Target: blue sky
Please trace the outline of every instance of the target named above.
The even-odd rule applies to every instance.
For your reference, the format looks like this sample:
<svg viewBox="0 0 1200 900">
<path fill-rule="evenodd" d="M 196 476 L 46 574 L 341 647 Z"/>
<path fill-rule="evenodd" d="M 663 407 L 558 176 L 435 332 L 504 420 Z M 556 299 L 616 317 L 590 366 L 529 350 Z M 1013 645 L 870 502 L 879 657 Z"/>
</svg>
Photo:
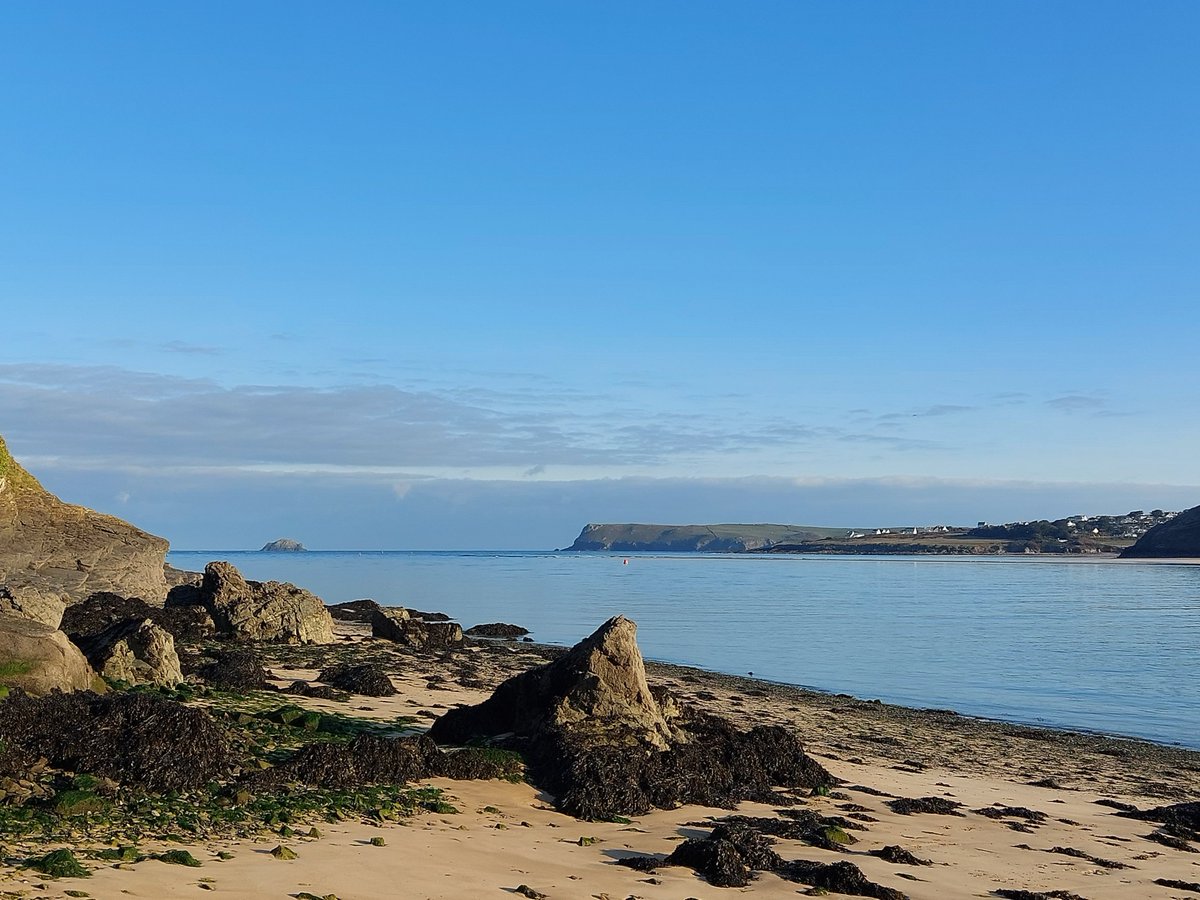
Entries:
<svg viewBox="0 0 1200 900">
<path fill-rule="evenodd" d="M 1190 3 L 697 3 L 293 3 L 7 4 L 0 11 L 0 300 L 7 336 L 0 359 L 0 434 L 63 497 L 123 515 L 185 547 L 248 547 L 285 533 L 321 547 L 563 546 L 587 520 L 742 521 L 860 524 L 1019 518 L 1200 503 L 1198 394 L 1200 147 L 1200 8 Z"/>
</svg>

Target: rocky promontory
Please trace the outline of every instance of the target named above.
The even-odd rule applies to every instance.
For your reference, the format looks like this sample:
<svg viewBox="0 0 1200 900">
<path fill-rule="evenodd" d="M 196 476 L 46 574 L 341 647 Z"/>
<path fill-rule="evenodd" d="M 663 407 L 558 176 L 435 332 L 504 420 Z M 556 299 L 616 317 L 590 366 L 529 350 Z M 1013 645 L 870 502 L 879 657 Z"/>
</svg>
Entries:
<svg viewBox="0 0 1200 900">
<path fill-rule="evenodd" d="M 163 568 L 169 542 L 117 518 L 64 502 L 48 491 L 13 458 L 0 437 L 0 607 L 57 626 L 63 608 L 102 590 L 139 598 L 161 607 L 168 591 Z"/>
<path fill-rule="evenodd" d="M 1200 505 L 1183 511 L 1173 518 L 1151 528 L 1132 546 L 1123 551 L 1120 558 L 1185 558 L 1200 557 Z"/>
</svg>

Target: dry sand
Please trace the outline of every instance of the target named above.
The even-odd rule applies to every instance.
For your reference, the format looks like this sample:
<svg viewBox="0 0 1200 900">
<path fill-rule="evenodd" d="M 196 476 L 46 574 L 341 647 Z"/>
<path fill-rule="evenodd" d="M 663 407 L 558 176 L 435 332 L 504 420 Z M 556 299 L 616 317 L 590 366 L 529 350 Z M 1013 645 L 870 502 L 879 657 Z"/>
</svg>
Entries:
<svg viewBox="0 0 1200 900">
<path fill-rule="evenodd" d="M 831 772 L 847 783 L 830 797 L 810 797 L 807 807 L 826 815 L 848 815 L 847 803 L 865 808 L 857 843 L 840 853 L 780 839 L 775 849 L 786 859 L 854 862 L 874 881 L 902 891 L 914 899 L 992 897 L 997 888 L 1071 892 L 1085 898 L 1200 898 L 1200 894 L 1153 884 L 1156 878 L 1200 883 L 1200 856 L 1146 840 L 1154 825 L 1121 817 L 1095 800 L 1106 798 L 1148 806 L 1200 798 L 1200 753 L 1141 743 L 991 723 L 938 712 L 905 709 L 683 668 L 650 664 L 650 682 L 668 684 L 679 698 L 745 723 L 780 722 L 798 728 L 809 748 Z M 100 868 L 90 879 L 45 880 L 28 871 L 0 868 L 0 896 L 60 898 L 73 889 L 100 898 L 165 897 L 287 898 L 305 892 L 348 900 L 502 897 L 524 884 L 550 898 L 646 898 L 797 897 L 809 889 L 765 873 L 745 889 L 713 887 L 687 868 L 660 868 L 653 876 L 616 865 L 613 860 L 630 854 L 667 853 L 683 838 L 708 834 L 696 824 L 731 811 L 691 806 L 637 817 L 629 824 L 582 822 L 554 811 L 549 799 L 527 784 L 434 780 L 458 814 L 421 814 L 402 825 L 320 824 L 321 839 L 288 838 L 298 858 L 284 862 L 269 855 L 279 838 L 190 845 L 203 867 L 189 869 L 149 860 L 127 868 Z M 408 714 L 426 722 L 452 704 L 479 702 L 506 675 L 542 661 L 547 650 L 523 644 L 496 644 L 451 659 L 408 654 L 393 681 L 401 694 L 387 698 L 352 697 L 350 704 L 300 699 L 306 706 L 386 719 Z M 887 797 L 857 787 L 900 797 L 940 796 L 963 803 L 962 816 L 896 814 L 886 805 Z M 1018 816 L 995 820 L 971 811 L 998 804 L 1045 812 L 1045 823 L 1025 827 Z M 870 856 L 866 851 L 898 844 L 934 865 L 905 867 Z M 360 629 L 342 626 L 344 651 L 368 651 Z M 1066 847 L 1129 867 L 1116 869 L 1049 850 Z M 280 682 L 316 676 L 316 670 L 277 666 Z M 745 802 L 737 812 L 771 816 L 773 807 Z M 1055 786 L 1038 788 L 1028 782 L 1049 778 Z M 229 861 L 216 857 L 221 849 L 235 854 Z"/>
</svg>

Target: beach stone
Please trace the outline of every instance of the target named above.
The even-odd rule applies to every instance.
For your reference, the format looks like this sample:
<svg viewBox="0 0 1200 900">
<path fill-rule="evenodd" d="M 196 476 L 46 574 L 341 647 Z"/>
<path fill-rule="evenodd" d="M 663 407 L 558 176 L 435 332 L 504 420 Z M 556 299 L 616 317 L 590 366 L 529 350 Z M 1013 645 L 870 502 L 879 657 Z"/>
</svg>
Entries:
<svg viewBox="0 0 1200 900">
<path fill-rule="evenodd" d="M 201 601 L 212 617 L 218 631 L 240 640 L 275 642 L 294 644 L 331 643 L 333 639 L 331 616 L 320 599 L 311 593 L 292 584 L 272 581 L 261 583 L 245 579 L 237 569 L 228 562 L 214 561 L 206 566 L 201 587 Z"/>
<path fill-rule="evenodd" d="M 41 696 L 58 689 L 65 692 L 87 690 L 93 686 L 94 674 L 82 652 L 70 641 L 66 634 L 46 624 L 10 614 L 0 614 L 0 687 L 21 689 L 32 696 Z"/>
<path fill-rule="evenodd" d="M 442 648 L 461 645 L 463 638 L 462 627 L 456 623 L 447 621 L 428 621 L 401 607 L 380 607 L 373 611 L 371 622 L 373 635 L 417 649 Z"/>
<path fill-rule="evenodd" d="M 113 625 L 83 642 L 81 648 L 88 660 L 98 673 L 107 679 L 132 685 L 151 684 L 163 687 L 174 687 L 184 680 L 172 635 L 149 619 L 131 619 Z"/>
<path fill-rule="evenodd" d="M 0 584 L 29 589 L 47 596 L 59 595 L 74 603 L 97 591 L 106 590 L 160 604 L 165 601 L 167 586 L 163 569 L 168 542 L 117 518 L 65 503 L 48 491 L 12 457 L 0 437 Z M 38 619 L 54 625 L 44 607 L 38 603 Z M 18 599 L 21 610 L 8 603 L 9 612 L 23 611 L 24 603 Z"/>
</svg>

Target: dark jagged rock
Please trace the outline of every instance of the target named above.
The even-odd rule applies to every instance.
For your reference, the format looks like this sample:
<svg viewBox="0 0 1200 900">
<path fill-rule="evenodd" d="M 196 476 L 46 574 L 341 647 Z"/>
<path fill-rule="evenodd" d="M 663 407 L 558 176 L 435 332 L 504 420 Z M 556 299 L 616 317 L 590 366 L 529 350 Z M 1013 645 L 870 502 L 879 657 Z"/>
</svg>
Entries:
<svg viewBox="0 0 1200 900">
<path fill-rule="evenodd" d="M 397 692 L 386 672 L 379 665 L 371 663 L 357 664 L 340 663 L 321 670 L 318 676 L 318 680 L 338 689 L 352 693 L 376 697 L 393 696 Z"/>
<path fill-rule="evenodd" d="M 268 671 L 263 666 L 261 658 L 256 652 L 243 648 L 231 648 L 216 651 L 211 654 L 211 658 L 199 660 L 188 659 L 183 666 L 191 674 L 196 674 L 211 686 L 219 689 L 237 692 L 269 689 Z"/>
<path fill-rule="evenodd" d="M 88 691 L 35 698 L 16 693 L 0 704 L 0 743 L 29 758 L 45 757 L 54 767 L 107 777 L 131 786 L 152 791 L 184 790 L 198 787 L 229 772 L 233 761 L 224 733 L 206 712 L 149 694 L 124 693 L 101 696 Z"/>
<path fill-rule="evenodd" d="M 333 641 L 332 620 L 323 603 L 315 595 L 292 584 L 270 581 L 261 583 L 245 579 L 235 567 L 226 562 L 211 562 L 206 566 L 201 589 L 201 601 L 212 617 L 219 631 L 240 640 L 282 642 L 293 644 L 328 643 Z"/>
<path fill-rule="evenodd" d="M 810 789 L 834 784 L 837 780 L 805 754 L 795 735 L 780 726 L 760 726 L 744 733 L 718 717 L 696 714 L 668 717 L 647 684 L 634 623 L 617 616 L 557 660 L 508 679 L 483 704 L 450 711 L 432 725 L 430 736 L 442 743 L 466 743 L 475 739 L 493 739 L 526 753 L 534 782 L 555 796 L 559 809 L 581 818 L 604 819 L 692 802 L 729 808 L 744 799 L 774 802 L 776 787 Z"/>
<path fill-rule="evenodd" d="M 261 552 L 306 552 L 307 548 L 299 542 L 289 538 L 282 538 L 269 542 L 261 548 Z"/>
<path fill-rule="evenodd" d="M 399 607 L 391 608 L 381 607 L 372 612 L 372 635 L 393 641 L 415 649 L 436 649 L 462 645 L 463 634 L 460 624 L 448 621 L 436 621 L 431 617 L 426 619 L 424 614 Z"/>
<path fill-rule="evenodd" d="M 179 640 L 198 640 L 213 634 L 214 628 L 211 617 L 203 607 L 168 605 L 164 607 L 152 606 L 137 598 L 128 598 L 109 592 L 97 592 L 86 599 L 69 607 L 63 615 L 61 628 L 77 643 L 82 643 L 115 625 L 133 620 L 149 620 Z"/>
<path fill-rule="evenodd" d="M 1183 558 L 1200 557 L 1200 505 L 1183 511 L 1174 517 L 1150 528 L 1134 544 L 1121 553 L 1121 558 Z"/>
<path fill-rule="evenodd" d="M 463 632 L 467 637 L 479 637 L 509 639 L 521 637 L 530 634 L 529 630 L 517 625 L 502 623 L 477 624 Z"/>
<path fill-rule="evenodd" d="M 365 624 L 371 624 L 375 611 L 382 609 L 381 605 L 372 599 L 361 599 L 331 605 L 327 607 L 330 614 L 335 620 L 354 622 Z"/>
<path fill-rule="evenodd" d="M 101 590 L 139 597 L 154 605 L 163 603 L 167 590 L 163 569 L 168 543 L 117 518 L 63 502 L 49 492 L 12 458 L 0 437 L 0 584 L 29 591 L 25 601 L 17 600 L 16 605 L 30 604 L 38 610 L 34 618 L 56 627 L 52 606 L 43 601 L 56 596 L 69 605 Z M 9 611 L 21 612 L 10 604 Z"/>
</svg>

